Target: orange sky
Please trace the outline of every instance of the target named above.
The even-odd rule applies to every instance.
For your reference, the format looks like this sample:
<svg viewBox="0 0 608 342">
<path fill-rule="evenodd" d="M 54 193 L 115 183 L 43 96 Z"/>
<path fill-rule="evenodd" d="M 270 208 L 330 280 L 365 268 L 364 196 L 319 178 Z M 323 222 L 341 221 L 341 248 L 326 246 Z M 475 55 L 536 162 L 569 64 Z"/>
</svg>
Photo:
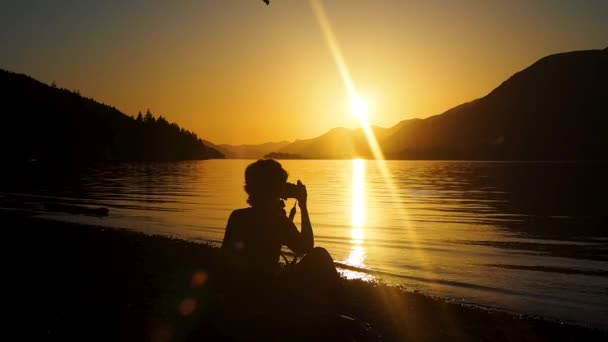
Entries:
<svg viewBox="0 0 608 342">
<path fill-rule="evenodd" d="M 274 0 L 268 8 L 260 1 L 181 1 L 177 4 L 153 0 L 143 1 L 135 0 L 127 4 L 117 1 L 56 2 L 53 6 L 39 2 L 11 4 L 4 14 L 0 40 L 5 51 L 0 54 L 0 67 L 29 75 L 48 83 L 54 81 L 61 87 L 80 90 L 83 95 L 114 106 L 131 116 L 148 108 L 197 133 L 204 139 L 217 143 L 257 143 L 315 137 L 336 126 L 355 127 L 357 123 L 348 112 L 349 99 L 309 1 Z M 548 54 L 565 51 L 606 47 L 608 7 L 605 2 L 566 3 L 555 1 L 511 1 L 503 3 L 480 1 L 335 1 L 323 1 L 327 14 L 359 94 L 370 102 L 370 123 L 388 127 L 404 119 L 434 115 L 463 102 L 483 96 L 515 72 Z"/>
</svg>

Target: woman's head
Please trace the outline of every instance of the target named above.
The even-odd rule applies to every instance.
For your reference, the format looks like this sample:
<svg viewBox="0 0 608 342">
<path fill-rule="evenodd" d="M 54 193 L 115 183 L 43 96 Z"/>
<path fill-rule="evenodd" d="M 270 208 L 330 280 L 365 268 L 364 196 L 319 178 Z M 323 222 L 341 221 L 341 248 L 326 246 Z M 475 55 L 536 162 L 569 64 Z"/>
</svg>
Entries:
<svg viewBox="0 0 608 342">
<path fill-rule="evenodd" d="M 279 199 L 284 188 L 288 177 L 287 171 L 283 169 L 280 163 L 272 159 L 265 159 L 256 161 L 248 166 L 245 171 L 245 190 L 249 196 L 247 202 L 253 206 L 274 201 Z"/>
</svg>

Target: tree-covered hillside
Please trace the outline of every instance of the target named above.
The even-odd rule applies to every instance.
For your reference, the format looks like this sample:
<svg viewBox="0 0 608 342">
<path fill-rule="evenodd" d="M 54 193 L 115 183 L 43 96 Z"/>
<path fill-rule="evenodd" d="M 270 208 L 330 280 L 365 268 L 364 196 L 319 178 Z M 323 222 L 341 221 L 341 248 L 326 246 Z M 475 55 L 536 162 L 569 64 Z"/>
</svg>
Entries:
<svg viewBox="0 0 608 342">
<path fill-rule="evenodd" d="M 58 88 L 54 83 L 50 86 L 37 81 L 25 75 L 0 70 L 0 111 L 2 118 L 0 129 L 0 140 L 3 160 L 11 162 L 22 162 L 30 160 L 49 162 L 62 162 L 79 163 L 103 161 L 148 161 L 223 158 L 223 154 L 208 146 L 194 133 L 169 122 L 161 116 L 156 117 L 148 110 L 146 114 L 135 117 L 127 116 L 115 108 L 81 96 L 79 92 Z"/>
</svg>

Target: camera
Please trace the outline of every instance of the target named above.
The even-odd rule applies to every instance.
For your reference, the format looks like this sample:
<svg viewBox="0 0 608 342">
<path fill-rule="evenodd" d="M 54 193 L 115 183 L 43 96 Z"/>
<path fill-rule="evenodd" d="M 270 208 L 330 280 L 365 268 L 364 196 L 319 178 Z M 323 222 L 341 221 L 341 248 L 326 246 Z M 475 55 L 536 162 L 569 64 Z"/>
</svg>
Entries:
<svg viewBox="0 0 608 342">
<path fill-rule="evenodd" d="M 300 191 L 299 187 L 295 184 L 287 182 L 285 185 L 283 193 L 281 197 L 281 198 L 285 199 L 292 198 L 298 198 L 299 192 Z"/>
</svg>

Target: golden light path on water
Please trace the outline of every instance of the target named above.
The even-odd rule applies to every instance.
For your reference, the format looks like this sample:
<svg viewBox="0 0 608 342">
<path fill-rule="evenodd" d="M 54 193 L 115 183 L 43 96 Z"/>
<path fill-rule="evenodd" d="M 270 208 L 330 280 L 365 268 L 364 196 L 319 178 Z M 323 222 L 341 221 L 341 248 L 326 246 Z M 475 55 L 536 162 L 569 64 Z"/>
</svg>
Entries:
<svg viewBox="0 0 608 342">
<path fill-rule="evenodd" d="M 403 218 L 403 226 L 406 231 L 409 241 L 414 248 L 412 250 L 420 260 L 424 261 L 424 256 L 421 249 L 418 244 L 416 233 L 412 226 L 408 224 L 409 220 L 400 197 L 397 192 L 393 181 L 385 161 L 384 156 L 373 131 L 369 123 L 367 115 L 367 105 L 359 96 L 351 76 L 328 18 L 320 0 L 311 0 L 311 5 L 319 24 L 323 34 L 350 98 L 353 114 L 358 118 L 380 172 L 393 199 L 394 203 L 398 203 L 398 208 L 391 208 L 391 210 L 397 210 Z M 359 227 L 355 224 L 359 219 L 360 214 L 363 219 L 365 195 L 361 195 L 361 203 L 353 201 L 353 237 L 360 234 L 361 238 L 353 240 L 363 242 L 363 227 Z M 354 243 L 353 247 L 360 247 L 362 248 L 351 254 L 353 260 L 361 259 L 361 264 L 364 258 L 364 248 Z M 358 165 L 359 161 L 355 160 L 354 169 L 356 175 Z M 362 169 L 365 170 L 365 164 L 362 160 Z M 364 176 L 360 183 L 365 184 Z M 359 208 L 355 214 L 355 207 Z M 353 187 L 353 194 L 356 192 Z"/>
<path fill-rule="evenodd" d="M 361 159 L 356 159 L 352 161 L 353 167 L 352 194 L 352 216 L 351 241 L 352 245 L 350 253 L 344 263 L 350 266 L 361 269 L 368 268 L 365 264 L 365 249 L 363 245 L 365 234 L 364 230 L 365 224 L 365 210 L 366 204 L 365 185 L 366 161 Z M 367 273 L 357 271 L 353 269 L 348 269 L 341 272 L 347 279 L 355 278 L 369 281 L 374 280 L 373 276 Z"/>
<path fill-rule="evenodd" d="M 362 228 L 364 224 L 365 216 L 365 161 L 361 159 L 356 159 L 352 161 L 353 163 L 353 177 L 352 200 L 352 220 L 353 232 L 352 237 L 356 240 L 363 240 L 363 235 Z"/>
</svg>

